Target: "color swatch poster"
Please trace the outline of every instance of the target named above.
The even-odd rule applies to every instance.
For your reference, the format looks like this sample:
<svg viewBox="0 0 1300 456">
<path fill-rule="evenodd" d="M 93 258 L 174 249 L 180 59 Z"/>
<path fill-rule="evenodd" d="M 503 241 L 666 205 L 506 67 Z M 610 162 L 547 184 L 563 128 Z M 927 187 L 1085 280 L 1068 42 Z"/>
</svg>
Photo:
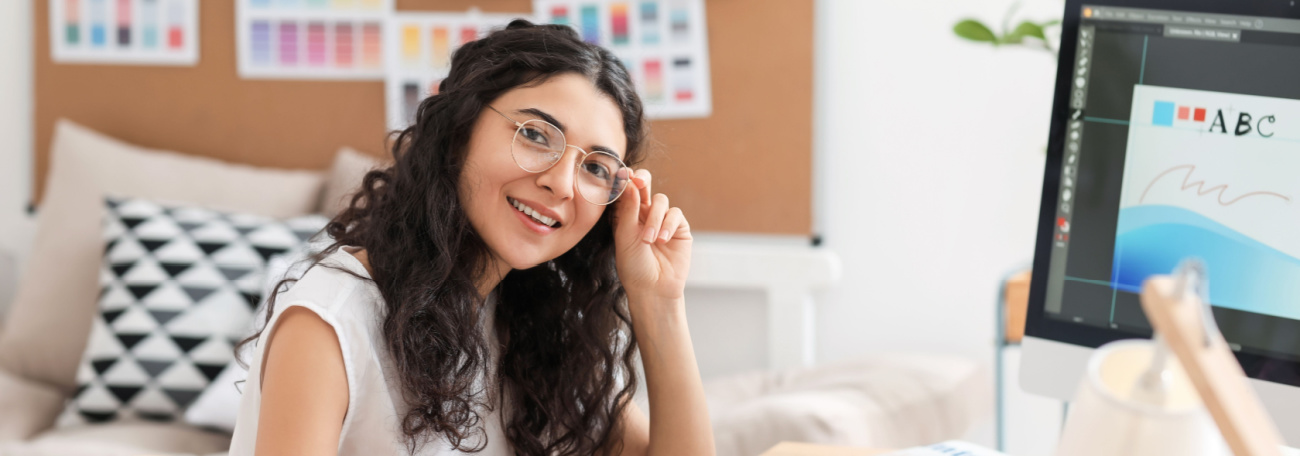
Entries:
<svg viewBox="0 0 1300 456">
<path fill-rule="evenodd" d="M 392 0 L 237 0 L 236 27 L 238 63 L 238 72 L 241 77 L 255 79 L 309 79 L 380 80 L 384 75 L 383 29 L 386 20 L 392 13 Z"/>
<path fill-rule="evenodd" d="M 386 54 L 386 105 L 388 126 L 393 129 L 402 129 L 413 123 L 415 111 L 421 101 L 430 95 L 437 93 L 437 85 L 449 74 L 452 54 L 463 45 L 504 27 L 517 18 L 534 19 L 529 13 L 510 14 L 494 13 L 488 14 L 472 10 L 464 13 L 402 12 L 393 14 L 389 20 L 385 44 Z"/>
<path fill-rule="evenodd" d="M 704 0 L 534 0 L 534 14 L 543 22 L 573 26 L 587 42 L 598 44 L 614 52 L 629 70 L 644 103 L 647 115 L 652 118 L 677 118 L 708 117 L 711 112 L 711 86 Z"/>
<path fill-rule="evenodd" d="M 52 60 L 58 63 L 81 63 L 159 65 L 195 65 L 198 60 L 198 0 L 49 0 L 50 37 Z"/>
</svg>

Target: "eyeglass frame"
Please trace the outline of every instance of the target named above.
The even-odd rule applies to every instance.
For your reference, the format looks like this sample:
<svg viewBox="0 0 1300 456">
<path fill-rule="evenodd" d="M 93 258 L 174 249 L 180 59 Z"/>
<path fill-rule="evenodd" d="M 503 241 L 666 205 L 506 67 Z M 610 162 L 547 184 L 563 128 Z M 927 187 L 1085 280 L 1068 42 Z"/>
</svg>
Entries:
<svg viewBox="0 0 1300 456">
<path fill-rule="evenodd" d="M 565 152 L 571 147 L 576 149 L 582 153 L 574 167 L 575 178 L 573 183 L 575 192 L 579 194 L 581 198 L 589 203 L 600 206 L 605 206 L 613 203 L 625 192 L 630 182 L 630 176 L 616 195 L 607 202 L 603 203 L 595 203 L 586 198 L 578 188 L 578 180 L 576 176 L 579 167 L 587 157 L 593 154 L 601 154 L 611 157 L 622 167 L 619 171 L 627 168 L 631 174 L 629 166 L 613 153 L 602 151 L 589 152 L 577 145 L 569 144 L 563 130 L 557 126 L 542 119 L 530 119 L 523 122 L 517 121 L 503 113 L 490 104 L 485 106 L 512 123 L 517 127 L 511 142 L 511 158 L 519 168 L 531 173 L 538 174 L 548 171 L 561 161 Z M 526 168 L 518 161 L 513 152 L 514 144 L 523 128 L 528 122 L 538 122 L 549 126 L 560 134 L 565 146 L 556 160 L 541 170 L 533 171 Z"/>
</svg>

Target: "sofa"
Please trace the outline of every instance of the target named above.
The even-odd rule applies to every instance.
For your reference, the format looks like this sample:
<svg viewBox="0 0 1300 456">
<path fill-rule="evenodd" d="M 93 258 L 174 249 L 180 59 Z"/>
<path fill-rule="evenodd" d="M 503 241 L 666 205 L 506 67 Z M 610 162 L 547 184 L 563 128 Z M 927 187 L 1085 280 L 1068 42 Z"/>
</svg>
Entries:
<svg viewBox="0 0 1300 456">
<path fill-rule="evenodd" d="M 25 269 L 0 332 L 0 455 L 61 455 L 224 454 L 229 444 L 229 427 L 184 420 L 165 422 L 126 420 L 73 426 L 56 424 L 70 397 L 77 393 L 77 371 L 96 311 L 101 257 L 105 249 L 100 233 L 106 195 L 151 199 L 279 218 L 336 213 L 367 170 L 384 165 L 380 159 L 345 148 L 337 153 L 330 170 L 286 170 L 259 168 L 166 151 L 152 150 L 124 143 L 63 119 L 57 124 L 51 150 L 51 168 L 37 216 L 38 228 Z M 754 455 L 782 441 L 889 447 L 904 447 L 959 437 L 976 421 L 987 415 L 990 372 L 980 363 L 957 357 L 898 353 L 875 355 L 783 372 L 762 371 L 707 380 L 706 389 L 719 455 Z"/>
</svg>

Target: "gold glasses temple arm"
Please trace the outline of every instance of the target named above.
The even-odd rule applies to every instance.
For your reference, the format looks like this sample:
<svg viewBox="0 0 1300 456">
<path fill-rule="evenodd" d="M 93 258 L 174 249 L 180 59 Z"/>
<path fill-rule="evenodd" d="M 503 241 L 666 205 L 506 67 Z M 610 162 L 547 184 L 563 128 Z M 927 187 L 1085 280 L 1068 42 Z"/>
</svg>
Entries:
<svg viewBox="0 0 1300 456">
<path fill-rule="evenodd" d="M 522 127 L 523 124 L 517 121 L 516 121 L 490 105 L 487 105 L 487 107 L 495 112 L 518 127 Z"/>
</svg>

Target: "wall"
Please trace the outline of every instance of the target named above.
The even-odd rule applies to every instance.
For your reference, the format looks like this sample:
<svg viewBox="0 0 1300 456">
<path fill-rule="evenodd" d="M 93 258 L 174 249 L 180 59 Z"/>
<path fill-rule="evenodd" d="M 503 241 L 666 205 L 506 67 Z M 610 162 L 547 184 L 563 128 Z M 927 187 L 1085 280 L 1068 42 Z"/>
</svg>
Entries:
<svg viewBox="0 0 1300 456">
<path fill-rule="evenodd" d="M 886 350 L 960 354 L 992 362 L 994 331 L 994 303 L 1000 278 L 1012 269 L 1027 266 L 1032 256 L 1056 60 L 1046 52 L 1020 48 L 997 49 L 960 40 L 951 33 L 952 24 L 967 16 L 998 24 L 1013 0 L 935 0 L 924 2 L 819 0 L 816 13 L 814 222 L 825 244 L 843 260 L 844 282 L 818 297 L 817 358 L 823 363 Z M 1054 444 L 1058 402 L 1014 392 L 1009 396 L 1011 453 L 1023 455 L 1049 454 Z M 690 320 L 705 374 L 719 374 L 716 363 L 727 356 L 717 352 L 734 335 L 707 332 L 722 322 L 699 310 Z M 1024 1 L 1019 15 L 1040 20 L 1059 16 L 1064 3 L 1058 0 Z M 729 318 L 742 321 L 762 320 L 762 300 L 751 300 L 752 306 L 739 306 L 732 300 Z M 966 437 L 992 445 L 992 418 Z M 757 353 L 761 344 L 749 344 L 745 354 Z M 1016 356 L 1007 369 L 1014 375 Z"/>
<path fill-rule="evenodd" d="M 1031 261 L 1055 70 L 1055 58 L 1043 51 L 1015 48 L 997 49 L 960 40 L 951 33 L 951 25 L 967 15 L 998 23 L 1011 0 L 898 2 L 822 1 L 818 10 L 817 129 L 819 214 L 827 247 L 842 256 L 846 281 L 826 294 L 819 326 L 820 359 L 831 360 L 877 350 L 917 350 L 990 356 L 994 330 L 994 300 L 1001 275 Z M 1037 18 L 1058 17 L 1063 4 L 1055 0 L 1039 0 L 1025 4 L 1026 16 Z"/>
<path fill-rule="evenodd" d="M 0 319 L 4 315 L 11 297 L 20 259 L 24 256 L 35 228 L 25 213 L 26 203 L 29 195 L 32 148 L 31 120 L 32 106 L 32 61 L 31 18 L 32 0 L 0 0 Z"/>
<path fill-rule="evenodd" d="M 1032 260 L 1056 59 L 1046 52 L 1014 47 L 997 49 L 955 38 L 951 26 L 966 16 L 998 23 L 1011 2 L 1002 0 L 906 2 L 872 2 L 857 0 L 820 0 L 816 10 L 815 151 L 815 222 L 826 247 L 841 256 L 845 280 L 818 297 L 818 360 L 832 361 L 872 352 L 902 350 L 961 354 L 990 359 L 994 328 L 994 303 L 1001 276 Z M 1039 0 L 1023 5 L 1021 15 L 1038 19 L 1057 17 L 1064 4 L 1058 0 Z M 762 314 L 761 301 L 751 298 L 753 304 L 740 319 L 750 321 L 749 312 Z"/>
<path fill-rule="evenodd" d="M 968 16 L 999 25 L 1012 0 L 935 0 L 923 2 L 820 0 L 817 12 L 817 60 L 815 72 L 816 212 L 826 246 L 842 257 L 845 281 L 822 295 L 817 328 L 819 361 L 831 361 L 879 351 L 915 351 L 960 354 L 992 362 L 995 323 L 994 304 L 1001 276 L 1031 262 L 1056 66 L 1054 56 L 1038 50 L 994 47 L 964 41 L 952 35 L 951 25 Z M 1012 392 L 1009 396 L 1011 454 L 1049 454 L 1055 441 L 1055 401 Z M 1023 0 L 1018 16 L 1040 20 L 1059 17 L 1064 6 L 1061 0 Z M 992 445 L 992 417 L 965 438 Z"/>
</svg>

